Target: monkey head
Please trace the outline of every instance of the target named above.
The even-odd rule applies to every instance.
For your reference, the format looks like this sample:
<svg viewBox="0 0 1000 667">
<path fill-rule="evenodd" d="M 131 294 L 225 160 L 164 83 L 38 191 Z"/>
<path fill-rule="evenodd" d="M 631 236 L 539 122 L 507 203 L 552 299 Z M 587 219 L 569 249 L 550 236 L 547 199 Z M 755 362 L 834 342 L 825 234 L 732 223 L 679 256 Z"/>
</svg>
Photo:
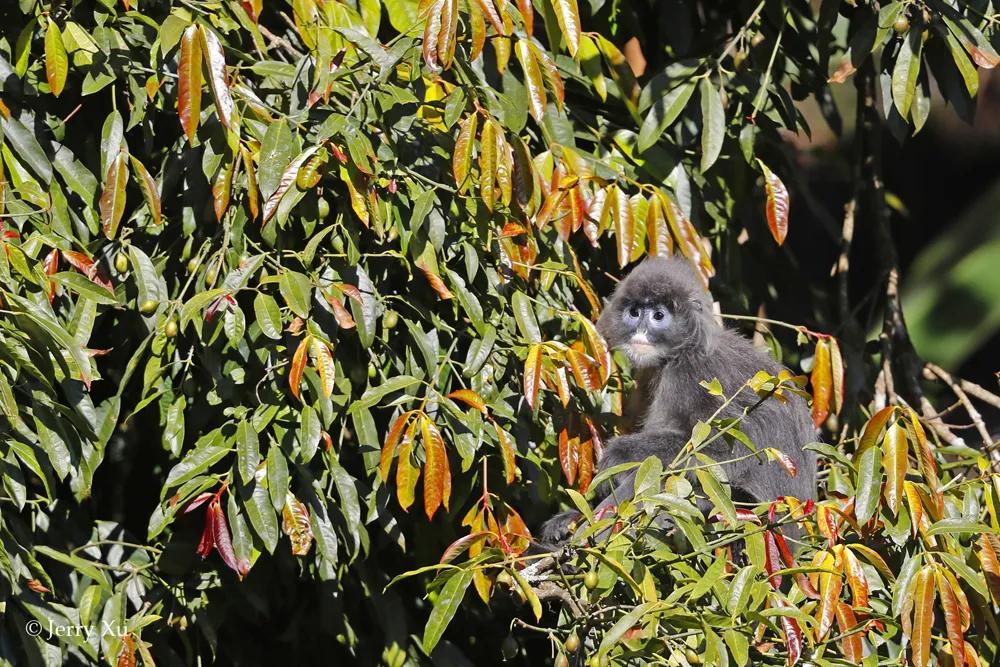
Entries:
<svg viewBox="0 0 1000 667">
<path fill-rule="evenodd" d="M 714 322 L 711 317 L 711 300 L 701 281 L 688 261 L 678 257 L 649 257 L 634 269 L 619 283 L 597 322 L 598 329 L 612 348 L 625 351 L 634 369 L 663 365 L 684 354 L 704 349 L 707 337 Z"/>
</svg>

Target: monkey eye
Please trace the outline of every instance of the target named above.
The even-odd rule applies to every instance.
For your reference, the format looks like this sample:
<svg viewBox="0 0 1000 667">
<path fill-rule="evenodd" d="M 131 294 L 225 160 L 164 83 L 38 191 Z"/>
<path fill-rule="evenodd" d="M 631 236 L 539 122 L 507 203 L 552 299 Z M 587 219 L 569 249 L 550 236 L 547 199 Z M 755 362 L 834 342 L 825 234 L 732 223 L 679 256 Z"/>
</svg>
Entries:
<svg viewBox="0 0 1000 667">
<path fill-rule="evenodd" d="M 628 313 L 631 317 L 635 318 L 639 318 L 640 313 L 639 309 L 635 306 L 633 306 L 629 309 Z"/>
<path fill-rule="evenodd" d="M 665 316 L 663 312 L 660 310 L 656 310 L 653 315 L 653 319 L 657 321 L 661 321 L 663 320 Z"/>
</svg>

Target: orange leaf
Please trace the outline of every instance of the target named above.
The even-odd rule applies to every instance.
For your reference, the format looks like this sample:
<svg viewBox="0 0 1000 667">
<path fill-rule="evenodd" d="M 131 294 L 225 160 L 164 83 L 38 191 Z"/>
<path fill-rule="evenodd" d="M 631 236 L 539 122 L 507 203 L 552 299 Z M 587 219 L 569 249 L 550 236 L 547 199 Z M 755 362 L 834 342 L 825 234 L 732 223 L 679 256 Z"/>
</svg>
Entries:
<svg viewBox="0 0 1000 667">
<path fill-rule="evenodd" d="M 869 591 L 869 586 L 866 574 L 858 559 L 850 549 L 845 549 L 843 552 L 845 563 L 845 571 L 852 596 L 852 602 L 854 607 L 868 607 Z"/>
<path fill-rule="evenodd" d="M 217 220 L 221 222 L 223 216 L 228 208 L 229 205 L 236 162 L 234 158 L 221 166 L 212 185 L 213 207 Z"/>
<path fill-rule="evenodd" d="M 449 462 L 443 439 L 437 427 L 429 417 L 423 415 L 420 420 L 420 425 L 425 454 L 424 475 L 424 507 L 427 518 L 431 520 L 439 507 L 443 504 L 446 510 L 449 506 L 451 482 Z"/>
<path fill-rule="evenodd" d="M 924 519 L 924 510 L 917 487 L 914 483 L 908 480 L 904 480 L 903 485 L 904 493 L 910 513 L 911 533 L 914 537 L 917 535 L 918 530 Z"/>
<path fill-rule="evenodd" d="M 981 534 L 977 539 L 978 548 L 977 555 L 980 563 L 980 567 L 984 575 L 993 600 L 995 604 L 1000 604 L 1000 556 L 1000 538 L 994 535 Z"/>
<path fill-rule="evenodd" d="M 138 182 L 142 193 L 153 219 L 154 224 L 160 225 L 162 221 L 161 212 L 161 202 L 156 183 L 145 167 L 138 159 L 130 156 L 130 161 L 136 174 L 138 175 Z"/>
<path fill-rule="evenodd" d="M 394 421 L 387 434 L 381 451 L 379 468 L 380 476 L 383 482 L 387 481 L 391 467 L 392 462 L 404 430 L 410 419 L 418 411 L 412 410 L 400 414 Z"/>
<path fill-rule="evenodd" d="M 937 587 L 940 595 L 942 608 L 944 612 L 946 630 L 954 661 L 956 667 L 960 667 L 964 664 L 965 648 L 964 633 L 959 602 L 951 584 L 945 576 L 939 564 L 935 569 Z"/>
<path fill-rule="evenodd" d="M 883 467 L 886 473 L 885 499 L 894 516 L 898 513 L 899 506 L 904 494 L 903 484 L 908 466 L 908 441 L 904 429 L 894 422 L 887 430 L 883 444 Z"/>
<path fill-rule="evenodd" d="M 555 11 L 558 23 L 561 30 L 571 56 L 575 56 L 579 47 L 581 31 L 580 15 L 576 0 L 553 0 L 552 6 Z"/>
<path fill-rule="evenodd" d="M 346 329 L 356 328 L 356 323 L 353 317 L 340 300 L 330 295 L 324 295 L 331 308 L 335 319 L 340 327 Z"/>
<path fill-rule="evenodd" d="M 536 409 L 540 387 L 541 377 L 543 344 L 537 343 L 530 346 L 524 367 L 523 388 L 524 395 L 528 403 L 532 410 Z"/>
<path fill-rule="evenodd" d="M 652 256 L 668 256 L 673 254 L 674 244 L 663 209 L 662 204 L 659 197 L 654 196 L 650 199 L 646 217 L 646 227 L 647 253 Z"/>
<path fill-rule="evenodd" d="M 578 487 L 580 493 L 586 493 L 593 478 L 594 466 L 594 442 L 591 434 L 588 428 L 588 432 L 581 438 L 579 446 Z"/>
<path fill-rule="evenodd" d="M 930 651 L 934 618 L 934 605 L 935 591 L 934 566 L 929 564 L 922 567 L 915 578 L 913 600 L 913 618 L 911 626 L 912 636 L 910 637 L 912 648 L 912 660 L 914 667 L 926 667 L 930 660 Z"/>
<path fill-rule="evenodd" d="M 310 550 L 313 540 L 313 533 L 310 522 L 310 515 L 306 505 L 289 491 L 286 495 L 286 501 L 282 513 L 282 530 L 290 538 L 292 554 L 296 556 L 305 556 Z"/>
<path fill-rule="evenodd" d="M 448 300 L 454 298 L 454 296 L 447 287 L 441 277 L 429 269 L 421 266 L 419 267 L 432 287 L 438 295 L 441 300 Z"/>
<path fill-rule="evenodd" d="M 759 158 L 758 162 L 761 167 L 765 178 L 765 188 L 767 197 L 766 214 L 769 227 L 774 238 L 779 245 L 783 244 L 788 232 L 789 204 L 789 195 L 787 189 L 779 177 L 770 170 Z"/>
<path fill-rule="evenodd" d="M 843 360 L 839 345 L 836 339 L 831 337 L 829 340 L 832 383 L 833 410 L 835 414 L 839 415 L 843 407 L 844 395 L 844 375 L 845 373 Z"/>
<path fill-rule="evenodd" d="M 842 636 L 842 644 L 845 660 L 861 665 L 863 658 L 863 648 L 861 638 L 863 632 L 859 629 L 855 629 L 857 625 L 857 620 L 851 606 L 842 602 L 837 605 L 837 622 Z"/>
<path fill-rule="evenodd" d="M 915 411 L 911 408 L 907 408 L 907 413 L 910 425 L 918 450 L 917 454 L 918 466 L 930 490 L 935 494 L 935 498 L 939 507 L 943 507 L 943 498 L 937 472 L 937 464 L 932 447 L 927 438 L 923 427 Z"/>
<path fill-rule="evenodd" d="M 869 447 L 874 446 L 882 429 L 890 418 L 895 412 L 895 406 L 886 406 L 869 419 L 864 428 L 858 448 L 858 454 Z"/>
<path fill-rule="evenodd" d="M 610 201 L 612 218 L 614 226 L 617 255 L 619 264 L 622 268 L 629 263 L 634 239 L 634 215 L 629 198 L 626 193 L 616 186 L 612 185 L 608 196 Z"/>
<path fill-rule="evenodd" d="M 568 424 L 559 431 L 558 442 L 559 460 L 563 472 L 569 485 L 574 485 L 579 467 L 579 458 L 580 440 L 578 435 L 570 433 Z"/>
<path fill-rule="evenodd" d="M 468 406 L 473 408 L 485 415 L 488 413 L 485 400 L 476 392 L 470 389 L 458 389 L 448 394 L 447 397 L 464 403 Z"/>
<path fill-rule="evenodd" d="M 191 24 L 185 30 L 181 38 L 178 74 L 178 111 L 182 127 L 189 142 L 193 142 L 200 119 L 201 106 L 202 68 L 202 50 L 198 24 Z"/>
<path fill-rule="evenodd" d="M 292 395 L 297 399 L 301 401 L 300 392 L 300 385 L 302 378 L 308 359 L 308 354 L 312 336 L 306 335 L 300 342 L 293 356 L 289 373 L 289 384 Z"/>
<path fill-rule="evenodd" d="M 247 203 L 251 214 L 251 218 L 256 219 L 260 213 L 259 193 L 256 176 L 256 172 L 254 168 L 252 155 L 248 149 L 241 144 L 240 151 L 243 160 L 247 178 Z"/>
<path fill-rule="evenodd" d="M 818 624 L 817 631 L 817 641 L 822 641 L 826 636 L 831 628 L 833 623 L 843 584 L 841 574 L 843 567 L 842 559 L 827 553 L 819 566 L 827 570 L 819 573 L 819 581 L 820 601 L 816 614 Z"/>
<path fill-rule="evenodd" d="M 497 12 L 492 0 L 476 0 L 496 32 L 502 35 L 505 34 L 503 27 L 502 20 Z M 506 2 L 506 0 L 502 0 L 501 1 Z"/>
<path fill-rule="evenodd" d="M 830 401 L 833 385 L 829 341 L 825 338 L 821 338 L 817 341 L 811 376 L 812 392 L 813 392 L 812 413 L 813 421 L 817 428 L 825 422 L 829 414 Z"/>
<path fill-rule="evenodd" d="M 506 432 L 501 428 L 499 424 L 491 420 L 497 435 L 498 441 L 500 445 L 505 474 L 505 479 L 507 484 L 513 483 L 516 479 L 518 472 L 516 463 L 514 446 Z"/>
<path fill-rule="evenodd" d="M 530 38 L 533 34 L 534 16 L 531 0 L 517 0 L 518 9 L 522 17 L 525 31 Z"/>
<path fill-rule="evenodd" d="M 679 248 L 682 254 L 689 259 L 698 270 L 702 278 L 703 284 L 707 287 L 709 278 L 714 275 L 714 271 L 709 254 L 702 245 L 701 240 L 694 227 L 674 201 L 665 192 L 657 190 L 657 194 L 663 209 L 667 216 L 667 221 Z"/>
<path fill-rule="evenodd" d="M 400 447 L 396 473 L 397 499 L 402 509 L 406 512 L 415 500 L 415 487 L 420 474 L 420 469 L 413 465 L 411 459 L 415 432 L 420 420 L 414 419 L 410 424 L 405 433 Z"/>
<path fill-rule="evenodd" d="M 44 271 L 47 276 L 51 276 L 58 271 L 59 257 L 59 250 L 55 248 L 48 254 L 43 262 Z M 50 280 L 48 287 L 48 300 L 51 304 L 54 298 L 56 285 L 55 281 Z"/>
<path fill-rule="evenodd" d="M 336 365 L 334 361 L 331 347 L 325 342 L 317 339 L 313 339 L 312 344 L 312 351 L 315 366 L 320 378 L 321 389 L 325 398 L 330 398 L 334 389 Z"/>
</svg>

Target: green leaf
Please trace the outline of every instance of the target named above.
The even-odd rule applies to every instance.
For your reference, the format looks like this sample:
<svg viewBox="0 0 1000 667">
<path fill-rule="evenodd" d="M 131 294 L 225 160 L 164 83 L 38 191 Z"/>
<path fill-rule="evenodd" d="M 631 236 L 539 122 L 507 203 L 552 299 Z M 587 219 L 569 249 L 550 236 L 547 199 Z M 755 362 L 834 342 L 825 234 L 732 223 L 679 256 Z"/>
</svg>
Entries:
<svg viewBox="0 0 1000 667">
<path fill-rule="evenodd" d="M 709 469 L 700 469 L 695 471 L 696 476 L 706 494 L 713 504 L 724 516 L 731 525 L 736 525 L 736 511 L 730 496 L 728 487 L 723 486 L 713 472 Z"/>
<path fill-rule="evenodd" d="M 673 123 L 684 109 L 696 86 L 693 81 L 684 81 L 678 83 L 664 95 L 654 102 L 647 115 L 640 130 L 637 141 L 637 147 L 640 152 L 644 152 L 656 143 L 665 130 Z"/>
<path fill-rule="evenodd" d="M 60 272 L 51 276 L 52 279 L 66 288 L 80 295 L 97 303 L 108 305 L 114 305 L 118 304 L 115 294 L 107 289 L 94 283 L 94 282 L 77 272 Z"/>
<path fill-rule="evenodd" d="M 287 492 L 289 487 L 289 474 L 287 461 L 278 444 L 272 444 L 267 454 L 267 477 L 269 494 L 275 511 L 280 512 L 285 505 Z"/>
<path fill-rule="evenodd" d="M 237 468 L 244 483 L 248 483 L 254 478 L 254 474 L 260 461 L 259 441 L 257 433 L 250 422 L 242 419 L 237 428 L 236 438 L 237 452 Z"/>
<path fill-rule="evenodd" d="M 901 116 L 907 119 L 915 94 L 915 89 L 918 83 L 921 61 L 922 38 L 919 31 L 913 29 L 902 40 L 893 70 L 891 86 L 893 101 Z"/>
<path fill-rule="evenodd" d="M 377 386 L 369 388 L 360 399 L 352 403 L 348 410 L 348 414 L 353 414 L 358 411 L 374 406 L 385 396 L 391 393 L 404 390 L 419 382 L 417 378 L 407 375 L 401 375 L 390 378 Z"/>
<path fill-rule="evenodd" d="M 282 325 L 280 311 L 277 303 L 273 297 L 262 292 L 259 292 L 254 299 L 254 311 L 257 322 L 263 334 L 269 338 L 276 340 L 280 340 L 282 336 Z"/>
<path fill-rule="evenodd" d="M 293 271 L 286 271 L 279 277 L 279 290 L 286 303 L 297 316 L 308 319 L 311 304 L 312 284 L 307 276 Z"/>
<path fill-rule="evenodd" d="M 422 643 L 424 651 L 429 655 L 434 649 L 456 612 L 473 577 L 473 570 L 461 570 L 451 575 L 441 589 L 436 602 L 432 609 L 425 628 Z"/>
<path fill-rule="evenodd" d="M 171 469 L 164 484 L 164 488 L 170 488 L 182 484 L 207 470 L 231 451 L 219 430 L 215 430 L 200 439 L 192 450 L 188 452 L 182 460 Z"/>
<path fill-rule="evenodd" d="M 725 136 L 726 129 L 725 114 L 721 95 L 709 79 L 705 78 L 700 83 L 702 120 L 702 135 L 701 140 L 702 152 L 700 166 L 702 172 L 707 171 L 717 160 L 721 151 Z"/>
<path fill-rule="evenodd" d="M 855 513 L 859 523 L 864 524 L 874 515 L 881 497 L 882 466 L 881 461 L 881 451 L 875 447 L 870 447 L 862 452 L 857 464 L 858 480 L 856 494 Z"/>
<path fill-rule="evenodd" d="M 515 319 L 519 331 L 522 337 L 527 341 L 533 343 L 540 343 L 542 339 L 541 333 L 535 316 L 534 305 L 528 296 L 520 291 L 518 291 L 513 294 L 512 303 Z"/>
</svg>

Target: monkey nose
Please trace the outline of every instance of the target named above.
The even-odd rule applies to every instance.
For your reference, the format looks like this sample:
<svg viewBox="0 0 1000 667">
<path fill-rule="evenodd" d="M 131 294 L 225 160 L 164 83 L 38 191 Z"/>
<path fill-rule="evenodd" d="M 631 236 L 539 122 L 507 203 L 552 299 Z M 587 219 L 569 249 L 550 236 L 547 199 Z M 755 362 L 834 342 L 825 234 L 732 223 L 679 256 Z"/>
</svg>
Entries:
<svg viewBox="0 0 1000 667">
<path fill-rule="evenodd" d="M 649 344 L 650 342 L 644 330 L 641 330 L 632 335 L 631 342 L 634 344 Z"/>
</svg>

